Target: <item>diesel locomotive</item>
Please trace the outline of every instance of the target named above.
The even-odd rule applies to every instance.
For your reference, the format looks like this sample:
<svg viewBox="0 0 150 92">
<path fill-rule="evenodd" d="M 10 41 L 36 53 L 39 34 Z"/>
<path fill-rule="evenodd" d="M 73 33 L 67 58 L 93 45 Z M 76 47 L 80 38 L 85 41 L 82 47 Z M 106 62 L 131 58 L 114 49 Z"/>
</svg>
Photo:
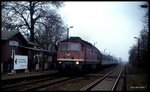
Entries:
<svg viewBox="0 0 150 92">
<path fill-rule="evenodd" d="M 68 39 L 64 40 L 60 42 L 59 42 L 58 46 L 57 57 L 57 69 L 60 71 L 67 70 L 78 69 L 82 71 L 88 69 L 95 69 L 101 67 L 103 65 L 117 64 L 117 60 L 115 59 L 114 61 L 113 57 L 102 54 L 97 48 L 90 43 L 84 40 L 83 40 L 79 37 L 71 37 Z"/>
</svg>

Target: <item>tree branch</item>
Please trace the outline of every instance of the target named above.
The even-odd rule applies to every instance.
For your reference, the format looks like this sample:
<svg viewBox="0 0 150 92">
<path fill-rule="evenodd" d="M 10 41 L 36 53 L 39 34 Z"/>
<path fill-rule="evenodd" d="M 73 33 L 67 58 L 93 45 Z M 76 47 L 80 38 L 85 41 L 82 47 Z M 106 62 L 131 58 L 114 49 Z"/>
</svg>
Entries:
<svg viewBox="0 0 150 92">
<path fill-rule="evenodd" d="M 30 28 L 29 23 L 27 21 L 24 17 L 22 13 L 18 12 L 15 8 L 16 7 L 12 7 L 13 10 L 15 10 L 15 12 L 19 14 L 21 17 L 21 19 L 22 17 L 25 23 L 29 30 Z"/>
</svg>

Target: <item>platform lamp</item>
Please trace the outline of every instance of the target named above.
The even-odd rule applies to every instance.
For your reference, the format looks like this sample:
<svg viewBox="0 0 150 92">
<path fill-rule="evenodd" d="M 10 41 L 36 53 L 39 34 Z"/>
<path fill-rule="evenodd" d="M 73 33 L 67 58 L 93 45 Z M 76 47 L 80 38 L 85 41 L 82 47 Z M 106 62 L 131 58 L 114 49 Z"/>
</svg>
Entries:
<svg viewBox="0 0 150 92">
<path fill-rule="evenodd" d="M 98 42 L 95 42 L 94 45 L 95 47 L 95 44 Z"/>
<path fill-rule="evenodd" d="M 71 27 L 67 28 L 67 41 L 69 37 L 69 28 L 73 28 L 73 26 L 69 26 Z"/>
</svg>

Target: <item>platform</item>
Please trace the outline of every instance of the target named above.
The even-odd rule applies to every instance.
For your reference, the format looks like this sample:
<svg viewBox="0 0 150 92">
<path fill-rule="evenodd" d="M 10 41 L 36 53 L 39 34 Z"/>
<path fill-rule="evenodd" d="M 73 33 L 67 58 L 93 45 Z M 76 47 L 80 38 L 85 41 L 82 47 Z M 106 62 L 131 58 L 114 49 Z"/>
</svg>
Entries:
<svg viewBox="0 0 150 92">
<path fill-rule="evenodd" d="M 48 70 L 50 71 L 45 71 L 41 72 L 37 71 L 39 72 L 35 72 L 21 73 L 13 73 L 1 74 L 1 80 L 6 80 L 13 79 L 26 77 L 37 76 L 46 75 L 55 73 L 59 72 L 56 70 Z"/>
</svg>

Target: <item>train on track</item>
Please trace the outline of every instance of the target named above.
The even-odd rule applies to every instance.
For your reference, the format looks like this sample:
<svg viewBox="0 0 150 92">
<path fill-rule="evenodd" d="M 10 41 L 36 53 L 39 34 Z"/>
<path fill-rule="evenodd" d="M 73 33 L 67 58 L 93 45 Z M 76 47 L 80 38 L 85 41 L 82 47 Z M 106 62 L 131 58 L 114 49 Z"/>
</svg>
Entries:
<svg viewBox="0 0 150 92">
<path fill-rule="evenodd" d="M 58 71 L 70 70 L 74 69 L 78 69 L 82 71 L 90 69 L 94 69 L 99 68 L 106 65 L 111 65 L 118 64 L 118 60 L 112 56 L 103 54 L 94 46 L 90 43 L 84 40 L 83 40 L 79 37 L 70 37 L 70 38 L 59 42 L 58 46 L 57 57 L 57 67 Z"/>
</svg>

